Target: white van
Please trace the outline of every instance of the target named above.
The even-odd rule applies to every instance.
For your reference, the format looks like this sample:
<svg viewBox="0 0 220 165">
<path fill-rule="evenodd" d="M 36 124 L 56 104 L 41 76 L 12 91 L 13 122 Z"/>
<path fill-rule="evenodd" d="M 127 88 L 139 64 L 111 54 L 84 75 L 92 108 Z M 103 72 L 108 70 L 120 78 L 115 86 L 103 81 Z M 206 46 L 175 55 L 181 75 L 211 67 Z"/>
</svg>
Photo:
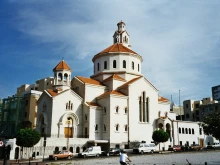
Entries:
<svg viewBox="0 0 220 165">
<path fill-rule="evenodd" d="M 99 157 L 101 154 L 101 147 L 99 146 L 92 146 L 88 148 L 85 150 L 85 151 L 78 154 L 79 157 L 83 157 L 86 158 L 84 157 L 94 156 Z"/>
<path fill-rule="evenodd" d="M 154 153 L 154 152 L 156 149 L 156 145 L 153 143 L 148 143 L 150 144 L 146 143 L 139 143 L 138 145 L 137 143 L 133 149 L 133 153 L 142 153 L 140 154 L 147 153 Z"/>
</svg>

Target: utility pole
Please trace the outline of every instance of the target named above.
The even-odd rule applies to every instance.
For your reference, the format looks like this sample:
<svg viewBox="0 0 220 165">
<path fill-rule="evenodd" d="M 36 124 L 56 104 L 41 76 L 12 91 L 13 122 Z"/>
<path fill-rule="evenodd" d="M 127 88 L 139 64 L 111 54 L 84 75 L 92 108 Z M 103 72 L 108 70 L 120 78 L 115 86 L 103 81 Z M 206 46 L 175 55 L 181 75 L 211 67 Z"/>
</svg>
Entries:
<svg viewBox="0 0 220 165">
<path fill-rule="evenodd" d="M 179 91 L 179 105 L 180 117 L 181 122 L 182 120 L 181 107 L 180 102 L 180 89 Z"/>
</svg>

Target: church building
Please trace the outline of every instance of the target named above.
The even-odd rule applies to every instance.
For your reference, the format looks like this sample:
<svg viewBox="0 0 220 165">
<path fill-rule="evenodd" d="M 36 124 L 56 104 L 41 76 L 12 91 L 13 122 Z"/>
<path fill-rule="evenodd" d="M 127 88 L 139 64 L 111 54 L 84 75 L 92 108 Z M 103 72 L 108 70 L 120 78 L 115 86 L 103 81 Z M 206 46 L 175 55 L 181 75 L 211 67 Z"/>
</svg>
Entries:
<svg viewBox="0 0 220 165">
<path fill-rule="evenodd" d="M 53 151 L 67 149 L 75 153 L 79 152 L 89 146 L 96 145 L 100 145 L 102 150 L 114 147 L 127 148 L 131 148 L 138 142 L 145 141 L 149 143 L 153 142 L 152 135 L 154 130 L 162 129 L 170 134 L 169 141 L 164 143 L 164 148 L 168 150 L 168 146 L 189 144 L 187 145 L 195 144 L 206 145 L 206 137 L 197 122 L 185 121 L 176 120 L 176 113 L 170 110 L 171 101 L 159 95 L 158 90 L 141 72 L 142 64 L 148 65 L 143 60 L 142 56 L 131 49 L 130 40 L 130 36 L 125 28 L 125 23 L 121 21 L 117 25 L 117 29 L 113 35 L 113 44 L 95 55 L 92 59 L 94 66 L 94 72 L 90 77 L 76 76 L 71 79 L 72 74 L 74 74 L 68 64 L 63 60 L 56 65 L 53 70 L 54 76 L 53 89 L 44 90 L 37 102 L 37 120 L 36 129 L 47 137 L 45 154 L 48 155 Z M 44 138 L 34 147 L 34 151 L 39 155 L 43 154 L 42 146 Z"/>
</svg>

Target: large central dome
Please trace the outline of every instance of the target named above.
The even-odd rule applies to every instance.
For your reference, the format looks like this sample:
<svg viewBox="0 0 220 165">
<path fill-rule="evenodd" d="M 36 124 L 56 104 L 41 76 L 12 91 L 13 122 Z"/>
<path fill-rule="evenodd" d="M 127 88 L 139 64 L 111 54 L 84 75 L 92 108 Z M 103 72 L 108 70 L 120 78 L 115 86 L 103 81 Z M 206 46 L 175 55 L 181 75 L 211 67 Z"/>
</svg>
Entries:
<svg viewBox="0 0 220 165">
<path fill-rule="evenodd" d="M 122 44 L 123 43 L 116 43 L 112 45 L 102 51 L 94 56 L 92 60 L 94 62 L 95 59 L 103 55 L 105 55 L 113 53 L 127 53 L 139 56 L 139 58 L 143 59 L 140 57 L 142 56 L 140 56 L 135 52 L 130 49 Z"/>
<path fill-rule="evenodd" d="M 91 77 L 101 80 L 100 75 L 106 75 L 101 77 L 107 77 L 112 75 L 110 74 L 127 74 L 121 77 L 126 77 L 126 75 L 132 75 L 137 76 L 141 75 L 141 64 L 143 60 L 142 57 L 132 50 L 131 49 L 130 41 L 130 37 L 126 30 L 125 29 L 125 23 L 121 21 L 117 24 L 118 28 L 115 32 L 113 36 L 113 45 L 112 45 L 95 55 L 92 60 L 94 64 L 94 73 Z"/>
</svg>

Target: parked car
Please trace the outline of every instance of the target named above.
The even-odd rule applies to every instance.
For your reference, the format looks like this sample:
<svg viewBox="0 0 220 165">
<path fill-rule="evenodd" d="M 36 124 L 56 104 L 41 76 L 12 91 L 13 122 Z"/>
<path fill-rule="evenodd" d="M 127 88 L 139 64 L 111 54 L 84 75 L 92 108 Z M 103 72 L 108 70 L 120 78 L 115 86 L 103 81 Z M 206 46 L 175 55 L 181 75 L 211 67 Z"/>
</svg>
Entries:
<svg viewBox="0 0 220 165">
<path fill-rule="evenodd" d="M 181 150 L 184 151 L 189 151 L 190 149 L 190 147 L 188 146 L 181 146 Z"/>
<path fill-rule="evenodd" d="M 88 148 L 84 151 L 78 154 L 78 157 L 84 157 L 85 158 L 90 156 L 94 156 L 98 157 L 102 154 L 101 147 L 99 146 L 92 146 Z"/>
<path fill-rule="evenodd" d="M 119 148 L 110 148 L 110 149 L 102 152 L 102 155 L 108 156 L 115 155 L 119 155 L 121 151 L 121 149 Z"/>
<path fill-rule="evenodd" d="M 173 147 L 169 147 L 168 150 L 169 151 L 175 151 L 173 152 L 178 151 L 182 151 L 182 147 L 179 145 L 174 145 Z"/>
<path fill-rule="evenodd" d="M 72 159 L 73 157 L 73 153 L 67 150 L 62 150 L 64 151 L 61 151 L 57 153 L 50 155 L 49 154 L 49 159 L 58 160 L 59 159 L 63 159 L 67 158 L 68 159 Z"/>
<path fill-rule="evenodd" d="M 211 145 L 209 145 L 208 144 L 207 149 L 211 149 L 220 148 L 220 143 L 214 143 Z"/>
<path fill-rule="evenodd" d="M 192 144 L 190 148 L 192 150 L 201 150 L 202 148 L 203 147 L 198 144 Z"/>
<path fill-rule="evenodd" d="M 138 145 L 137 143 L 133 149 L 133 153 L 138 153 L 143 154 L 147 152 L 148 153 L 154 153 L 154 152 L 156 149 L 156 147 L 154 143 L 149 143 L 151 144 L 145 143 L 139 143 Z"/>
</svg>

